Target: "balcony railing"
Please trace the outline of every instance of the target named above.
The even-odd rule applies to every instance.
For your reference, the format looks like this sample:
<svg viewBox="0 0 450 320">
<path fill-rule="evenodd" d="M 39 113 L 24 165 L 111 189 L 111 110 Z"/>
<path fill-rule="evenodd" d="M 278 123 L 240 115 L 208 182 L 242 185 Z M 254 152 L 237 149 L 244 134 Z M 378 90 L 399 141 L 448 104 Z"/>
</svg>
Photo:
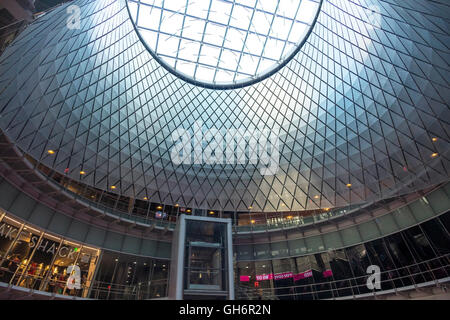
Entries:
<svg viewBox="0 0 450 320">
<path fill-rule="evenodd" d="M 167 279 L 160 279 L 129 285 L 112 284 L 108 282 L 96 281 L 92 284 L 89 297 L 93 299 L 108 300 L 136 300 L 155 299 L 167 297 L 168 283 Z"/>
<path fill-rule="evenodd" d="M 139 282 L 134 284 L 124 285 L 114 283 L 98 281 L 97 280 L 87 283 L 82 282 L 79 289 L 69 289 L 67 285 L 67 275 L 63 280 L 48 278 L 44 275 L 31 275 L 26 273 L 18 277 L 14 277 L 15 273 L 14 271 L 4 267 L 0 267 L 0 282 L 3 283 L 2 287 L 8 286 L 20 288 L 21 290 L 26 289 L 34 293 L 69 298 L 82 298 L 108 300 L 140 300 L 167 297 L 167 279 L 152 280 L 147 282 Z"/>
<path fill-rule="evenodd" d="M 426 284 L 440 284 L 450 282 L 450 253 L 436 258 L 402 267 L 381 272 L 380 290 L 370 290 L 367 286 L 367 275 L 343 279 L 336 279 L 324 280 L 303 285 L 275 286 L 268 288 L 251 288 L 240 285 L 236 286 L 236 298 L 240 300 L 310 300 L 351 298 L 367 294 L 375 294 L 382 291 L 390 291 L 394 292 L 401 291 L 405 288 L 418 288 Z M 127 285 L 118 284 L 94 280 L 90 285 L 81 284 L 81 289 L 68 289 L 66 281 L 44 279 L 38 276 L 24 275 L 19 286 L 34 292 L 41 291 L 48 293 L 62 295 L 69 297 L 81 297 L 94 299 L 121 300 L 133 300 L 154 299 L 167 297 L 168 279 L 161 279 Z M 15 273 L 2 267 L 2 282 L 7 282 L 7 273 Z"/>
<path fill-rule="evenodd" d="M 241 300 L 313 300 L 326 299 L 349 298 L 371 293 L 375 294 L 379 291 L 391 290 L 396 291 L 400 291 L 406 287 L 418 288 L 421 284 L 430 282 L 436 284 L 450 282 L 450 253 L 436 258 L 410 265 L 394 269 L 382 271 L 380 274 L 381 280 L 380 282 L 381 290 L 370 290 L 367 285 L 367 280 L 370 275 L 359 276 L 351 278 L 323 280 L 315 283 L 313 278 L 309 278 L 311 283 L 302 285 L 278 286 L 274 283 L 270 288 L 253 288 L 240 285 L 236 285 L 236 299 Z"/>
</svg>

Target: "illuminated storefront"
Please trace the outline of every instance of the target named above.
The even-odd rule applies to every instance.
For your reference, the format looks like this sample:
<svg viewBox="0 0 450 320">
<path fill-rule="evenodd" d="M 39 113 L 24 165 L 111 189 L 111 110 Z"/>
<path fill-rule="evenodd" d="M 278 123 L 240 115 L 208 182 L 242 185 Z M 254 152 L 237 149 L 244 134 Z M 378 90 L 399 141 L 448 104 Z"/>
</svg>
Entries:
<svg viewBox="0 0 450 320">
<path fill-rule="evenodd" d="M 42 14 L 14 37 L 0 56 L 0 295 L 13 287 L 71 297 L 95 299 L 170 299 L 174 278 L 185 296 L 193 298 L 201 291 L 214 290 L 217 297 L 232 299 L 313 299 L 346 298 L 368 293 L 366 268 L 371 265 L 380 266 L 385 288 L 396 291 L 411 285 L 450 283 L 450 144 L 448 63 L 448 8 L 444 1 L 416 0 L 417 6 L 398 0 L 208 1 L 197 1 L 73 0 Z M 205 224 L 227 218 L 226 237 L 223 224 L 213 239 L 194 239 L 203 234 L 190 225 L 176 261 L 171 251 L 176 246 L 182 221 L 200 219 Z M 68 28 L 68 9 L 79 8 L 78 28 Z M 176 267 L 183 277 L 169 277 Z"/>
<path fill-rule="evenodd" d="M 8 283 L 12 285 L 24 287 L 31 289 L 67 295 L 74 295 L 86 298 L 88 294 L 99 258 L 100 250 L 95 248 L 75 243 L 39 230 L 10 217 L 3 212 L 0 223 L 0 281 Z"/>
<path fill-rule="evenodd" d="M 100 249 L 78 243 L 56 236 L 33 227 L 7 215 L 4 211 L 0 211 L 0 281 L 11 286 L 17 286 L 33 290 L 47 292 L 52 294 L 95 299 L 145 299 L 166 297 L 168 288 L 167 283 L 170 263 L 166 260 L 135 256 Z"/>
</svg>

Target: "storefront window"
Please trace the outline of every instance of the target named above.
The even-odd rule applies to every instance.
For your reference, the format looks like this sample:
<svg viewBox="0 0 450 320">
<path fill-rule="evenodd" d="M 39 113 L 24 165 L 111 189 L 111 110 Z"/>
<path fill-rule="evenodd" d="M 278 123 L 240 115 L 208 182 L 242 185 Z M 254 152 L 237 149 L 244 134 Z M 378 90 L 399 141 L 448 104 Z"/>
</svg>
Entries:
<svg viewBox="0 0 450 320">
<path fill-rule="evenodd" d="M 11 250 L 11 259 L 16 259 L 16 256 L 20 262 L 11 282 L 14 285 L 22 286 L 28 288 L 33 289 L 34 282 L 36 274 L 43 269 L 38 270 L 38 265 L 35 261 L 31 261 L 34 253 L 39 247 L 41 236 L 40 231 L 32 229 L 28 227 L 24 227 L 13 247 Z"/>
<path fill-rule="evenodd" d="M 81 249 L 77 246 L 68 242 L 64 241 L 57 253 L 53 268 L 52 278 L 56 284 L 56 293 L 63 294 L 78 295 L 78 292 L 81 288 L 81 276 L 79 266 L 75 265 Z M 69 279 L 70 275 L 72 277 Z"/>
<path fill-rule="evenodd" d="M 104 251 L 102 255 L 96 277 L 91 286 L 90 298 L 97 299 L 144 299 L 159 298 L 167 296 L 167 288 L 168 274 L 170 266 L 169 261 L 139 257 L 123 254 L 106 251 Z"/>
<path fill-rule="evenodd" d="M 273 287 L 274 289 L 273 280 L 273 275 L 272 262 L 269 260 L 265 261 L 255 261 L 255 280 L 256 280 L 254 285 L 258 295 L 259 295 L 258 299 L 262 299 L 264 298 L 269 299 L 273 299 Z"/>
<path fill-rule="evenodd" d="M 5 217 L 4 217 L 0 223 L 0 281 L 2 282 L 9 283 L 11 279 L 18 267 L 20 260 L 17 256 L 12 256 L 10 253 L 13 246 L 20 232 L 21 225 L 14 221 Z"/>
<path fill-rule="evenodd" d="M 169 262 L 167 261 L 154 259 L 152 274 L 152 281 L 150 289 L 150 294 L 149 298 L 158 298 L 162 297 L 167 296 L 167 284 L 169 268 Z"/>
<path fill-rule="evenodd" d="M 372 264 L 380 267 L 382 273 L 381 276 L 381 285 L 383 290 L 393 289 L 394 285 L 392 279 L 398 279 L 398 274 L 396 270 L 394 265 L 387 254 L 381 239 L 379 239 L 365 244 L 370 261 L 371 260 Z"/>
<path fill-rule="evenodd" d="M 428 221 L 420 225 L 386 237 L 343 249 L 292 258 L 288 258 L 259 261 L 238 261 L 252 259 L 250 255 L 252 244 L 235 246 L 238 260 L 236 278 L 239 282 L 237 294 L 247 298 L 258 299 L 258 295 L 265 298 L 290 299 L 301 300 L 322 299 L 355 295 L 373 292 L 367 285 L 367 280 L 370 274 L 366 272 L 368 267 L 374 265 L 381 268 L 381 290 L 387 290 L 447 277 L 449 273 L 449 258 L 445 256 L 450 250 L 446 244 L 447 234 L 442 216 L 436 219 Z M 289 240 L 290 253 L 307 252 L 302 249 L 305 245 L 302 239 Z M 255 244 L 256 257 L 262 258 L 266 256 L 269 244 Z M 274 248 L 272 243 L 272 253 Z M 245 250 L 245 255 L 241 254 Z"/>
<path fill-rule="evenodd" d="M 357 288 L 357 293 L 361 294 L 369 292 L 366 284 L 367 278 L 367 272 L 366 274 L 367 269 L 371 264 L 365 246 L 361 244 L 361 245 L 354 246 L 349 248 L 346 248 L 345 251 L 347 257 L 352 271 L 355 278 L 355 284 Z"/>
<path fill-rule="evenodd" d="M 448 213 L 443 214 L 437 218 L 443 225 L 445 228 L 448 234 L 450 234 L 450 212 L 446 212 Z"/>
<path fill-rule="evenodd" d="M 94 248 L 85 247 L 42 232 L 13 219 L 5 216 L 0 223 L 0 252 L 1 258 L 0 281 L 27 288 L 56 294 L 75 295 L 84 297 L 88 295 L 89 287 L 92 281 L 100 251 Z"/>
<path fill-rule="evenodd" d="M 424 223 L 420 226 L 422 230 L 425 234 L 427 238 L 432 245 L 435 251 L 440 257 L 431 263 L 435 266 L 433 271 L 438 279 L 439 278 L 448 277 L 450 274 L 450 236 L 444 226 L 439 219 L 433 219 L 435 220 L 430 220 Z M 443 267 L 441 268 L 439 267 L 439 263 Z"/>
<path fill-rule="evenodd" d="M 296 300 L 310 300 L 314 299 L 313 291 L 313 284 L 312 267 L 311 262 L 309 256 L 302 256 L 295 259 L 297 267 L 297 273 L 293 277 L 295 288 Z"/>
<path fill-rule="evenodd" d="M 99 258 L 99 250 L 87 247 L 83 247 L 77 263 L 80 268 L 81 276 L 81 284 L 82 288 L 81 295 L 84 298 L 88 296 L 89 289 L 93 280 L 94 275 L 96 266 Z"/>
<path fill-rule="evenodd" d="M 438 219 L 435 219 L 427 221 L 420 226 L 429 240 L 433 245 L 434 249 L 441 255 L 445 255 L 450 253 L 450 236 L 447 231 Z"/>
<path fill-rule="evenodd" d="M 290 258 L 285 259 L 281 259 L 273 260 L 272 263 L 274 274 L 274 279 L 275 293 L 280 300 L 289 300 L 293 299 L 294 289 L 293 272 L 295 265 L 294 260 Z"/>
<path fill-rule="evenodd" d="M 114 292 L 115 288 L 113 285 L 115 281 L 115 275 L 117 268 L 120 254 L 115 253 L 103 252 L 100 263 L 98 268 L 97 275 L 93 284 L 90 298 L 97 299 L 109 299 L 111 294 Z"/>
<path fill-rule="evenodd" d="M 134 271 L 132 281 L 129 283 L 136 288 L 136 299 L 148 299 L 154 296 L 152 290 L 154 286 L 163 283 L 165 283 L 166 279 L 157 280 L 153 278 L 155 267 L 156 267 L 153 259 L 147 258 L 136 257 L 136 260 L 133 262 L 134 266 Z M 162 295 L 159 296 L 164 296 L 164 294 Z"/>
<path fill-rule="evenodd" d="M 319 299 L 323 299 L 332 298 L 332 294 L 331 291 L 332 287 L 330 283 L 333 279 L 333 274 L 330 263 L 330 258 L 327 252 L 320 254 L 316 254 L 310 258 L 315 261 L 314 265 L 317 272 L 313 272 L 314 281 L 316 282 L 315 290 Z"/>
<path fill-rule="evenodd" d="M 51 268 L 52 262 L 56 252 L 58 252 L 59 246 L 60 245 L 59 241 L 54 241 L 47 238 L 42 237 L 39 242 L 37 242 L 34 253 L 30 259 L 28 266 L 27 272 L 22 275 L 22 281 L 19 285 L 38 290 L 46 277 L 52 272 Z M 34 234 L 32 237 L 38 238 Z"/>
<path fill-rule="evenodd" d="M 407 267 L 416 263 L 408 247 L 400 234 L 395 234 L 386 238 L 384 242 L 386 246 L 387 250 L 395 265 L 401 278 L 401 282 L 397 281 L 396 285 L 411 285 L 412 281 L 410 277 L 411 275 L 415 276 L 414 281 L 418 282 L 422 282 L 423 280 L 420 274 L 414 275 L 417 273 L 421 273 L 417 266 Z"/>
<path fill-rule="evenodd" d="M 404 232 L 405 237 L 415 256 L 418 261 L 424 261 L 432 259 L 435 255 L 432 249 L 428 240 L 419 227 L 415 225 L 415 227 L 410 228 Z"/>
<path fill-rule="evenodd" d="M 331 268 L 337 291 L 336 292 L 337 296 L 349 296 L 353 294 L 352 285 L 349 280 L 352 276 L 350 265 L 344 250 L 334 250 L 329 252 L 329 261 Z"/>
<path fill-rule="evenodd" d="M 254 262 L 252 261 L 248 261 L 250 262 L 241 262 L 237 263 L 237 271 L 236 275 L 238 283 L 238 289 L 243 288 L 245 289 L 245 293 L 247 296 L 247 289 L 254 288 L 256 277 L 254 266 Z"/>
</svg>

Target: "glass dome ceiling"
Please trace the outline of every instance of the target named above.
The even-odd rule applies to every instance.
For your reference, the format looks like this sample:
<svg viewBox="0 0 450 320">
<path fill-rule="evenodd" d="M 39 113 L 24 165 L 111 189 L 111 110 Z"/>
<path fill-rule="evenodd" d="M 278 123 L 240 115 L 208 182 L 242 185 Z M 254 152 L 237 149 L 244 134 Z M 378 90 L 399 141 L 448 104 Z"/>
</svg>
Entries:
<svg viewBox="0 0 450 320">
<path fill-rule="evenodd" d="M 197 86 L 175 76 L 155 60 L 138 36 L 130 17 L 126 0 L 74 0 L 41 17 L 25 29 L 0 56 L 0 129 L 17 148 L 44 165 L 73 180 L 109 193 L 168 205 L 226 211 L 276 212 L 312 210 L 368 203 L 419 190 L 449 179 L 450 165 L 449 109 L 450 86 L 447 77 L 449 51 L 447 25 L 450 7 L 424 0 L 362 0 L 358 2 L 343 0 L 323 0 L 317 21 L 301 50 L 280 70 L 264 80 L 241 88 L 218 90 Z M 224 132 L 233 128 L 241 130 L 279 131 L 279 169 L 275 175 L 262 175 L 258 166 L 251 162 L 220 164 L 175 164 L 170 154 L 175 145 L 173 133 L 182 130 L 198 134 L 214 129 Z M 81 6 L 80 30 L 66 28 L 66 7 L 74 2 Z M 370 5 L 377 5 L 381 16 L 377 18 Z M 412 17 L 419 17 L 414 25 L 410 23 Z"/>
<path fill-rule="evenodd" d="M 320 6 L 321 0 L 234 0 L 185 0 L 127 0 L 130 14 L 141 37 L 154 57 L 158 59 L 167 69 L 186 80 L 207 87 L 234 87 L 243 86 L 265 78 L 283 67 L 301 47 L 316 19 Z"/>
</svg>

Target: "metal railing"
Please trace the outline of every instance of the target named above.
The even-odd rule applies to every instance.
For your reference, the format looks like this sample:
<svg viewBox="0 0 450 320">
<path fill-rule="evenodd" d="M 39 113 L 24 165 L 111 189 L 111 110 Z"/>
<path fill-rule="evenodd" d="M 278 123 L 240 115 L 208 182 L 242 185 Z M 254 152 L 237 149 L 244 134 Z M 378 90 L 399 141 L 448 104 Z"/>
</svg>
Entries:
<svg viewBox="0 0 450 320">
<path fill-rule="evenodd" d="M 68 275 L 64 275 L 64 277 L 52 278 L 54 277 L 47 277 L 47 272 L 40 275 L 31 274 L 26 270 L 21 270 L 21 272 L 15 272 L 19 271 L 15 267 L 11 268 L 11 266 L 7 267 L 2 266 L 0 269 L 0 281 L 11 286 L 21 287 L 36 292 L 43 292 L 67 296 L 85 298 L 88 296 L 89 286 L 82 282 L 79 289 L 69 289 L 67 285 L 67 279 Z"/>
<path fill-rule="evenodd" d="M 365 206 L 357 204 L 359 205 L 351 205 L 344 208 L 338 208 L 323 212 L 319 213 L 315 213 L 307 216 L 296 216 L 288 218 L 284 217 L 275 217 L 271 219 L 264 219 L 262 223 L 252 223 L 244 225 L 235 225 L 233 230 L 237 233 L 242 233 L 257 232 L 259 231 L 264 232 L 268 230 L 287 229 L 310 225 L 332 219 L 341 216 L 348 214 L 351 212 L 356 211 L 360 209 Z"/>
<path fill-rule="evenodd" d="M 167 279 L 160 279 L 156 280 L 153 280 L 130 285 L 114 284 L 108 282 L 94 281 L 90 289 L 90 294 L 88 298 L 104 300 L 141 300 L 167 297 L 168 281 Z"/>
<path fill-rule="evenodd" d="M 96 299 L 133 300 L 140 300 L 165 297 L 167 296 L 168 283 L 167 279 L 159 279 L 127 285 L 113 283 L 94 280 L 95 281 L 87 281 L 82 280 L 79 289 L 69 289 L 67 282 L 68 275 L 63 275 L 59 274 L 50 276 L 45 271 L 41 274 L 32 274 L 22 268 L 17 264 L 11 264 L 11 261 L 5 259 L 0 269 L 0 281 L 10 286 L 20 287 L 35 292 L 48 293 L 52 295 L 60 295 L 70 297 L 74 297 Z"/>
<path fill-rule="evenodd" d="M 450 253 L 429 260 L 398 268 L 382 271 L 380 275 L 380 290 L 370 290 L 367 285 L 368 275 L 359 276 L 342 279 L 329 278 L 318 282 L 314 282 L 314 277 L 306 278 L 309 284 L 281 286 L 276 285 L 276 280 L 272 280 L 273 286 L 266 288 L 251 288 L 240 285 L 236 285 L 236 299 L 241 300 L 311 300 L 345 298 L 350 298 L 360 295 L 388 290 L 399 291 L 406 287 L 419 287 L 424 283 L 433 283 L 450 282 Z M 140 300 L 167 297 L 168 279 L 161 279 L 127 285 L 118 284 L 94 280 L 88 285 L 81 283 L 81 289 L 68 289 L 66 279 L 62 280 L 54 279 L 43 276 L 24 274 L 16 285 L 35 291 L 39 291 L 55 294 L 64 295 L 68 297 L 79 297 L 106 300 Z M 15 284 L 11 280 L 15 271 L 1 266 L 0 271 L 0 282 Z"/>
<path fill-rule="evenodd" d="M 140 199 L 131 199 L 134 205 L 130 206 L 130 198 L 126 197 L 126 201 L 122 203 L 120 194 L 113 194 L 114 198 L 109 199 L 109 194 L 106 190 L 102 190 L 91 187 L 66 175 L 61 174 L 39 162 L 31 156 L 20 151 L 24 155 L 23 159 L 53 187 L 60 192 L 91 208 L 99 211 L 112 218 L 117 218 L 134 223 L 152 226 L 159 229 L 174 231 L 179 214 L 168 214 L 166 218 L 155 218 L 155 213 L 160 210 L 153 210 L 148 206 L 142 209 L 133 202 Z M 333 220 L 337 218 L 351 215 L 360 211 L 367 212 L 381 209 L 388 213 L 418 199 L 422 196 L 427 195 L 442 187 L 441 183 L 423 192 L 415 192 L 415 198 L 407 201 L 402 197 L 398 198 L 383 198 L 386 200 L 364 203 L 350 204 L 344 207 L 312 210 L 314 212 L 304 216 L 301 215 L 302 211 L 286 211 L 287 216 L 283 216 L 282 212 L 276 212 L 280 215 L 269 216 L 276 213 L 254 213 L 254 220 L 248 220 L 243 223 L 236 217 L 233 222 L 233 232 L 239 234 L 264 232 L 282 229 L 291 229 L 313 225 Z"/>
</svg>

